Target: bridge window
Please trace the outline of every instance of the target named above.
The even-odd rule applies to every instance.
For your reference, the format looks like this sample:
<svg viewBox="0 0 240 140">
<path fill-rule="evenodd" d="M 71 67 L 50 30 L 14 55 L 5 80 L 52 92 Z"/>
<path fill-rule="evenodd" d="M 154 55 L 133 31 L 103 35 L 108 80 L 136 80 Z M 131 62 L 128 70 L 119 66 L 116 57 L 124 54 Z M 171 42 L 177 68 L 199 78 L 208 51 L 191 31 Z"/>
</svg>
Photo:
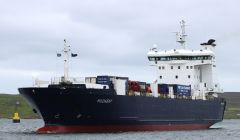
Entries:
<svg viewBox="0 0 240 140">
<path fill-rule="evenodd" d="M 189 66 L 186 66 L 186 69 L 189 69 Z"/>
<path fill-rule="evenodd" d="M 180 69 L 180 66 L 178 66 L 178 69 Z"/>
<path fill-rule="evenodd" d="M 160 57 L 161 62 L 162 61 L 166 61 L 168 59 L 165 57 Z"/>
<path fill-rule="evenodd" d="M 171 66 L 171 69 L 173 69 L 173 66 Z"/>
<path fill-rule="evenodd" d="M 151 61 L 155 61 L 155 58 L 153 57 L 149 57 L 150 62 Z"/>
<path fill-rule="evenodd" d="M 162 76 L 160 76 L 160 79 L 162 79 Z"/>
<path fill-rule="evenodd" d="M 175 78 L 178 79 L 178 75 L 176 75 Z"/>
<path fill-rule="evenodd" d="M 188 75 L 188 79 L 192 78 L 190 77 L 192 76 Z"/>
<path fill-rule="evenodd" d="M 164 61 L 179 60 L 210 60 L 215 57 L 213 57 L 209 55 L 210 56 L 206 55 L 208 56 L 169 56 L 155 57 L 148 57 L 149 61 Z"/>
</svg>

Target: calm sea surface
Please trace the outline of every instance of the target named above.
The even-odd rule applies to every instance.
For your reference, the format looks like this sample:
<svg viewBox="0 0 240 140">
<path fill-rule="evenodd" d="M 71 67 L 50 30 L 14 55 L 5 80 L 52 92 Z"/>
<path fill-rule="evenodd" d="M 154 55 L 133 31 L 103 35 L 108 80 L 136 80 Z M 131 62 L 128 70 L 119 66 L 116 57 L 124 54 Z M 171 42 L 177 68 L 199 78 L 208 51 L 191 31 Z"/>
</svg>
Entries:
<svg viewBox="0 0 240 140">
<path fill-rule="evenodd" d="M 182 131 L 172 131 L 150 132 L 135 132 L 113 133 L 98 133 L 90 134 L 86 133 L 72 134 L 38 134 L 34 132 L 39 127 L 43 126 L 43 121 L 38 119 L 28 120 L 21 120 L 21 123 L 17 124 L 12 123 L 10 119 L 0 119 L 0 140 L 57 140 L 114 140 L 170 140 L 240 140 L 240 120 L 225 120 L 222 122 L 215 125 L 210 129 L 206 130 Z"/>
</svg>

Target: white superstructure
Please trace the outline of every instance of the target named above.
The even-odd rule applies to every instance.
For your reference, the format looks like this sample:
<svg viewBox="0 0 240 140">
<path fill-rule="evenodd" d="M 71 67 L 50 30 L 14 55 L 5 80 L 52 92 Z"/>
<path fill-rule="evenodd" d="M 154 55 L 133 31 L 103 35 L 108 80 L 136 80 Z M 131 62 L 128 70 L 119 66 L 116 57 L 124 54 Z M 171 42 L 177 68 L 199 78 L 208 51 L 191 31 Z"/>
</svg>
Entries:
<svg viewBox="0 0 240 140">
<path fill-rule="evenodd" d="M 200 50 L 193 50 L 185 48 L 185 21 L 180 21 L 182 31 L 177 33 L 177 40 L 181 45 L 181 49 L 163 50 L 158 50 L 157 48 L 153 48 L 147 53 L 151 65 L 156 67 L 158 72 L 157 75 L 157 79 L 156 84 L 174 84 L 187 85 L 191 85 L 192 93 L 192 98 L 199 99 L 204 99 L 208 93 L 212 93 L 221 92 L 219 85 L 216 81 L 215 77 L 216 61 L 214 50 L 215 46 L 214 41 L 216 40 L 211 39 L 206 43 L 202 43 Z"/>
</svg>

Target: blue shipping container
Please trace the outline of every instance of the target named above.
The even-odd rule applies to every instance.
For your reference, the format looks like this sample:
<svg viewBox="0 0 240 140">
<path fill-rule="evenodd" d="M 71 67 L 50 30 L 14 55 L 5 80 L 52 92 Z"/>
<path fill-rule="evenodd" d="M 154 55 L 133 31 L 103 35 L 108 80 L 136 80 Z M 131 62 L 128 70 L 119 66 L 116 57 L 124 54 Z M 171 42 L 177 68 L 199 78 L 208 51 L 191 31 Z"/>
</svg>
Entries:
<svg viewBox="0 0 240 140">
<path fill-rule="evenodd" d="M 169 94 L 169 85 L 167 84 L 158 84 L 158 93 L 165 94 Z"/>
<path fill-rule="evenodd" d="M 173 87 L 174 95 L 187 96 L 191 96 L 191 85 L 173 85 Z"/>
<path fill-rule="evenodd" d="M 96 83 L 99 84 L 109 85 L 110 83 L 110 76 L 97 76 Z"/>
</svg>

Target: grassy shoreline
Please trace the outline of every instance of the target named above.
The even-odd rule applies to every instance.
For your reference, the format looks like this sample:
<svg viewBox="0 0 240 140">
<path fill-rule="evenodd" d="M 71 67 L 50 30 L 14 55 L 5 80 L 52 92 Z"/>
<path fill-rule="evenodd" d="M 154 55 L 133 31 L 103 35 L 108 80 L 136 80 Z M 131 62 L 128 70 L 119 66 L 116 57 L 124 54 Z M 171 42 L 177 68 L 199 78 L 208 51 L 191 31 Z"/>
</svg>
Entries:
<svg viewBox="0 0 240 140">
<path fill-rule="evenodd" d="M 16 111 L 18 112 L 21 118 L 30 119 L 40 118 L 37 114 L 33 113 L 32 109 L 25 99 L 22 96 L 18 95 L 4 94 L 0 94 L 0 118 L 7 118 L 11 119 L 13 117 L 13 113 Z M 18 100 L 19 104 L 16 110 L 16 105 L 15 105 Z"/>
<path fill-rule="evenodd" d="M 13 115 L 13 114 L 16 110 L 15 105 L 18 100 L 20 103 L 18 107 L 17 106 L 17 111 L 20 115 L 21 118 L 28 119 L 39 119 L 40 117 L 35 113 L 33 113 L 32 109 L 25 99 L 21 96 L 18 94 L 19 95 L 4 94 L 0 94 L 0 118 L 7 118 L 11 119 Z M 224 119 L 240 119 L 240 93 L 234 92 L 227 92 L 223 94 L 219 94 L 219 96 L 225 98 L 227 101 L 226 111 L 225 112 Z"/>
</svg>

